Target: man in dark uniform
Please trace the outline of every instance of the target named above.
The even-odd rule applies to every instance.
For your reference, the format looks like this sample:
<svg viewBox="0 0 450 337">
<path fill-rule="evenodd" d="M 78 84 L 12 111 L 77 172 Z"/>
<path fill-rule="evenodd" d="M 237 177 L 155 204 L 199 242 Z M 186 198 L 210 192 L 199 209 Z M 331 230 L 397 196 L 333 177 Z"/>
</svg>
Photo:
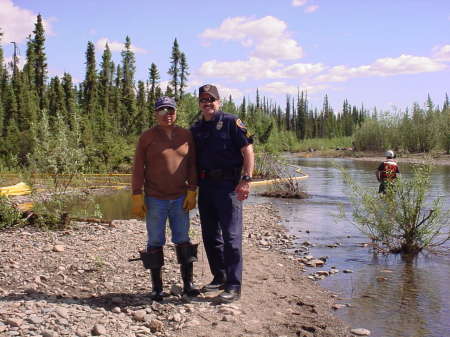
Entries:
<svg viewBox="0 0 450 337">
<path fill-rule="evenodd" d="M 250 189 L 250 183 L 254 166 L 254 155 L 251 137 L 247 136 L 247 131 L 243 123 L 236 116 L 220 111 L 220 99 L 218 91 L 215 86 L 207 84 L 199 88 L 199 106 L 203 117 L 192 126 L 191 130 L 197 150 L 197 167 L 199 174 L 199 196 L 198 201 L 204 246 L 213 277 L 212 282 L 202 288 L 204 292 L 224 290 L 218 297 L 220 301 L 228 303 L 240 299 L 243 260 L 242 255 L 242 203 L 248 196 Z"/>
</svg>

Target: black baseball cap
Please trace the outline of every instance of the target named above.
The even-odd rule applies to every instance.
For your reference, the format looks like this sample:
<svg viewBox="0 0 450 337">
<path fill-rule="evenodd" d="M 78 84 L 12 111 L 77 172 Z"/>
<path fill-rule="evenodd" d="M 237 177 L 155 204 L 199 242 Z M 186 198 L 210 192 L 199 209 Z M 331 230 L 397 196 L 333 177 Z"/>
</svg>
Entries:
<svg viewBox="0 0 450 337">
<path fill-rule="evenodd" d="M 209 94 L 209 95 L 213 97 L 217 100 L 221 99 L 220 98 L 218 90 L 216 86 L 209 84 L 208 84 L 201 86 L 199 89 L 199 96 L 203 93 Z"/>
</svg>

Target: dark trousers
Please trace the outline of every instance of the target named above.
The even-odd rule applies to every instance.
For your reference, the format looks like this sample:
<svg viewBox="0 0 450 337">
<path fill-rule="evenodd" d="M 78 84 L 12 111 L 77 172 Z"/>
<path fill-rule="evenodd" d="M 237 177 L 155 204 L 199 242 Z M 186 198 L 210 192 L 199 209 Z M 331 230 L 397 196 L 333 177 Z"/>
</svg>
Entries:
<svg viewBox="0 0 450 337">
<path fill-rule="evenodd" d="M 242 201 L 237 200 L 234 190 L 235 184 L 227 181 L 211 183 L 207 181 L 202 181 L 199 185 L 199 195 L 198 202 L 202 231 L 203 240 L 210 268 L 213 275 L 219 278 L 222 276 L 226 276 L 226 289 L 235 289 L 239 290 L 241 288 L 243 263 L 242 254 Z"/>
</svg>

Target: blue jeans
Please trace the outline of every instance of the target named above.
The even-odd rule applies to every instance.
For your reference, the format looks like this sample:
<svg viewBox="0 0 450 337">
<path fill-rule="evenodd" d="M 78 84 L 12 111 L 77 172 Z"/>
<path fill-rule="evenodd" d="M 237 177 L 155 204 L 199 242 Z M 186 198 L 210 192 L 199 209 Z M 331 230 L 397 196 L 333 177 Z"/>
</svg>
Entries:
<svg viewBox="0 0 450 337">
<path fill-rule="evenodd" d="M 178 244 L 191 241 L 188 234 L 190 225 L 189 220 L 189 213 L 183 209 L 183 205 L 185 197 L 184 195 L 174 200 L 163 200 L 148 196 L 145 197 L 145 201 L 147 208 L 146 222 L 148 238 L 147 247 L 162 247 L 165 243 L 165 232 L 167 219 L 169 220 L 169 224 L 172 234 L 172 241 L 174 244 Z"/>
</svg>

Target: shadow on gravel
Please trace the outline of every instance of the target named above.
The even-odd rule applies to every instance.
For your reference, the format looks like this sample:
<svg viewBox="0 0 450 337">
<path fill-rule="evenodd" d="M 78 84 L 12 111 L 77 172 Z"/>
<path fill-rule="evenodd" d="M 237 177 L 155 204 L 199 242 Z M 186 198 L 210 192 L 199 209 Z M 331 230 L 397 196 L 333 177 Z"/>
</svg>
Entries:
<svg viewBox="0 0 450 337">
<path fill-rule="evenodd" d="M 65 296 L 48 294 L 43 292 L 32 290 L 28 290 L 23 293 L 10 294 L 5 296 L 0 296 L 0 302 L 27 301 L 46 301 L 47 303 L 66 304 L 73 304 L 87 306 L 94 308 L 103 308 L 109 311 L 116 307 L 123 308 L 139 308 L 151 305 L 154 303 L 159 304 L 183 305 L 189 303 L 211 302 L 211 305 L 216 305 L 214 298 L 205 298 L 201 297 L 191 298 L 185 298 L 167 295 L 162 302 L 158 302 L 154 301 L 150 298 L 148 293 L 129 294 L 125 293 L 110 293 L 102 295 L 86 297 L 76 296 Z"/>
</svg>

